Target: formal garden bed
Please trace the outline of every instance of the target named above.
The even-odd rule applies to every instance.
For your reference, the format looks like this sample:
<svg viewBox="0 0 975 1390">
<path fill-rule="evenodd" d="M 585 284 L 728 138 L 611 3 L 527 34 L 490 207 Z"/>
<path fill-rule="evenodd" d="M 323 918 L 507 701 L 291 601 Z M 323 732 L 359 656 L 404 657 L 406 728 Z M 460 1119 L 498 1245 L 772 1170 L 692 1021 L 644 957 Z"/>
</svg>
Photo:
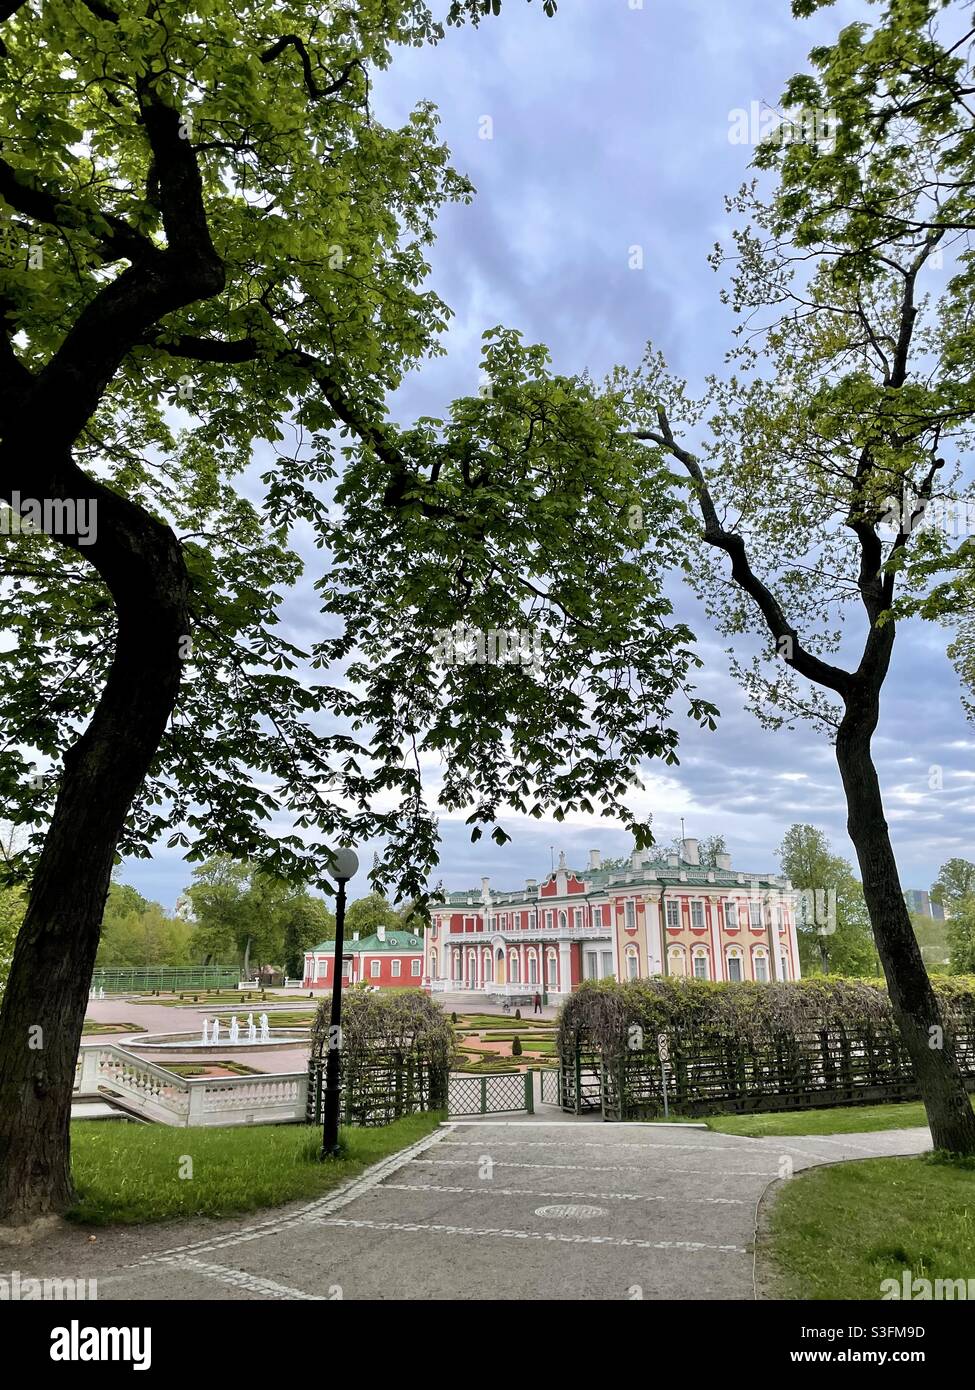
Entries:
<svg viewBox="0 0 975 1390">
<path fill-rule="evenodd" d="M 85 1018 L 82 1031 L 83 1036 L 95 1036 L 111 1034 L 133 1034 L 147 1031 L 143 1026 L 128 1022 L 101 1022 Z"/>
</svg>

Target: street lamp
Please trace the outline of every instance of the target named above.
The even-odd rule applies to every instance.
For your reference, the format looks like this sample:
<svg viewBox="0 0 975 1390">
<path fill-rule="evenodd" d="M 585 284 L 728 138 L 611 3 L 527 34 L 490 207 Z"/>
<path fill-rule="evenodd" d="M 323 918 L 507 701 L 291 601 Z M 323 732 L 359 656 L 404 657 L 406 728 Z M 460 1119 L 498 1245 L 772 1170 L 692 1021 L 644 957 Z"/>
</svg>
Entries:
<svg viewBox="0 0 975 1390">
<path fill-rule="evenodd" d="M 326 1074 L 322 1159 L 338 1153 L 340 1091 L 341 1011 L 344 941 L 344 925 L 346 901 L 346 884 L 357 872 L 359 865 L 358 857 L 351 848 L 336 850 L 332 858 L 332 871 L 337 881 L 335 950 Z"/>
</svg>

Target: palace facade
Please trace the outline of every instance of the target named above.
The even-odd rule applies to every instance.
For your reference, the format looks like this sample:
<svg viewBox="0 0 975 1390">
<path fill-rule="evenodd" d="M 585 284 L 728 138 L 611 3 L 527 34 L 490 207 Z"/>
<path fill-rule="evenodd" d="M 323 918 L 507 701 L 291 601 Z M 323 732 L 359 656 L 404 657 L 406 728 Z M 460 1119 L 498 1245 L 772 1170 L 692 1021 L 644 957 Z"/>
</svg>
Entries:
<svg viewBox="0 0 975 1390">
<path fill-rule="evenodd" d="M 568 867 L 563 853 L 556 869 L 540 882 L 530 878 L 523 889 L 493 891 L 486 877 L 478 890 L 445 893 L 443 903 L 434 906 L 424 940 L 423 984 L 433 991 L 513 995 L 540 991 L 553 1001 L 566 997 L 584 979 L 613 978 L 622 981 L 662 975 L 692 975 L 702 979 L 768 981 L 798 979 L 800 971 L 795 921 L 796 905 L 791 883 L 780 875 L 746 873 L 732 868 L 730 856 L 720 854 L 714 867 L 701 865 L 697 840 L 684 839 L 679 852 L 636 851 L 622 867 L 602 868 L 600 851 L 592 849 L 586 869 Z"/>
</svg>

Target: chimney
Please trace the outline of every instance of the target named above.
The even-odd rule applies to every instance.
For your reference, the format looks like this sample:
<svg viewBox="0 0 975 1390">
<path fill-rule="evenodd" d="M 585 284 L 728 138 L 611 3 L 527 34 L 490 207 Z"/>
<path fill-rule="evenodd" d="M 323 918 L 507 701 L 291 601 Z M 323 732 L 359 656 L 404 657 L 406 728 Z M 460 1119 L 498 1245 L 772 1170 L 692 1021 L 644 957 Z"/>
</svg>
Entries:
<svg viewBox="0 0 975 1390">
<path fill-rule="evenodd" d="M 601 868 L 601 852 L 597 849 L 590 849 L 589 854 L 589 870 L 596 871 Z"/>
<path fill-rule="evenodd" d="M 482 895 L 486 895 L 489 890 L 489 877 L 482 877 L 481 881 L 482 887 Z"/>
<path fill-rule="evenodd" d="M 680 862 L 679 857 L 676 852 L 669 852 L 667 856 L 667 865 L 671 868 L 677 868 Z"/>
<path fill-rule="evenodd" d="M 530 892 L 535 892 L 537 888 L 537 880 L 533 878 L 528 878 L 526 881 L 526 889 Z"/>
<path fill-rule="evenodd" d="M 690 865 L 695 866 L 699 865 L 699 847 L 698 840 L 694 838 L 685 838 L 682 842 L 682 857 L 685 862 Z"/>
<path fill-rule="evenodd" d="M 359 931 L 353 931 L 353 941 L 359 941 Z"/>
<path fill-rule="evenodd" d="M 377 925 L 376 933 L 377 939 L 381 942 L 385 942 L 386 936 L 386 929 L 384 924 Z"/>
<path fill-rule="evenodd" d="M 731 858 L 730 854 L 725 853 L 716 854 L 716 867 L 720 870 L 727 871 L 731 871 Z"/>
</svg>

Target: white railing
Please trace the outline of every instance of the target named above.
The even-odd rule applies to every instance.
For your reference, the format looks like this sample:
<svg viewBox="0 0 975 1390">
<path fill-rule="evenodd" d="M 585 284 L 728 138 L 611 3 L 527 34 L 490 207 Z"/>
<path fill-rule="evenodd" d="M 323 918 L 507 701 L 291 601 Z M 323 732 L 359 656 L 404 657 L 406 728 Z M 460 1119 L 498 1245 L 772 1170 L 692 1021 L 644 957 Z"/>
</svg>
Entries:
<svg viewBox="0 0 975 1390">
<path fill-rule="evenodd" d="M 443 932 L 442 943 L 445 950 L 476 944 L 483 945 L 495 936 L 501 936 L 504 941 L 522 941 L 542 943 L 556 941 L 577 941 L 582 939 L 609 940 L 612 936 L 612 928 L 604 926 L 598 927 L 590 923 L 579 927 L 494 928 L 475 932 Z"/>
<path fill-rule="evenodd" d="M 153 1121 L 176 1126 L 222 1126 L 303 1120 L 306 1112 L 307 1072 L 200 1078 L 181 1077 L 114 1044 L 97 1044 L 81 1048 L 75 1086 L 76 1095 L 109 1098 L 114 1093 L 125 1108 Z"/>
</svg>

